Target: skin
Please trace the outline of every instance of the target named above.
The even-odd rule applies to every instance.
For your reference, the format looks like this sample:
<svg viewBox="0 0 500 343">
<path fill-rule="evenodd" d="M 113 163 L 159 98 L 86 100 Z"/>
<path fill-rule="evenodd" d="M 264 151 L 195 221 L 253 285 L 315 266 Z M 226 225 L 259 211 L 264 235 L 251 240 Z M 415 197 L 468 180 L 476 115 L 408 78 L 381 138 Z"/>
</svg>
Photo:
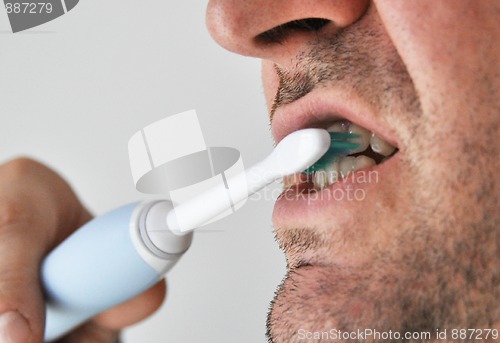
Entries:
<svg viewBox="0 0 500 343">
<path fill-rule="evenodd" d="M 289 271 L 277 293 L 268 320 L 268 339 L 274 342 L 298 342 L 298 329 L 309 331 L 371 329 L 382 331 L 417 332 L 461 328 L 499 328 L 500 269 L 499 200 L 499 93 L 499 3 L 495 1 L 420 0 L 416 1 L 300 0 L 213 0 L 208 5 L 207 21 L 210 32 L 223 47 L 240 54 L 263 59 L 263 84 L 274 127 L 286 116 L 286 109 L 308 93 L 316 93 L 325 98 L 349 96 L 367 110 L 362 113 L 383 128 L 399 147 L 392 166 L 380 173 L 378 183 L 367 192 L 365 199 L 354 204 L 333 204 L 301 219 L 287 219 L 286 205 L 273 216 L 277 240 L 287 256 Z M 26 330 L 21 342 L 42 342 L 44 321 L 43 298 L 38 283 L 39 264 L 45 254 L 91 217 L 65 181 L 47 167 L 28 159 L 17 159 L 0 165 L 0 313 L 14 311 L 20 314 Z M 86 342 L 107 343 L 115 340 L 120 329 L 146 317 L 159 307 L 165 295 L 165 284 L 159 284 L 141 296 L 96 318 L 61 341 L 71 343 Z M 280 35 L 264 35 L 270 30 L 291 20 L 322 18 L 332 21 L 318 30 L 307 28 L 280 31 Z M 280 85 L 282 96 L 274 102 Z M 306 256 L 310 263 L 304 267 L 302 261 Z"/>
<path fill-rule="evenodd" d="M 416 332 L 460 328 L 500 328 L 500 269 L 499 198 L 499 126 L 500 52 L 495 43 L 500 35 L 500 4 L 495 1 L 316 1 L 212 0 L 208 7 L 207 20 L 210 33 L 225 49 L 262 59 L 264 89 L 274 127 L 285 121 L 287 109 L 302 97 L 314 92 L 321 97 L 352 98 L 396 143 L 399 150 L 391 167 L 380 172 L 377 185 L 369 188 L 365 199 L 355 204 L 332 203 L 320 210 L 311 210 L 302 218 L 293 215 L 284 202 L 277 204 L 273 218 L 277 239 L 288 259 L 288 273 L 278 291 L 267 321 L 269 342 L 301 342 L 298 330 L 313 331 L 372 329 L 380 331 Z M 324 17 L 332 22 L 318 30 L 310 28 L 270 30 L 293 20 Z"/>
</svg>

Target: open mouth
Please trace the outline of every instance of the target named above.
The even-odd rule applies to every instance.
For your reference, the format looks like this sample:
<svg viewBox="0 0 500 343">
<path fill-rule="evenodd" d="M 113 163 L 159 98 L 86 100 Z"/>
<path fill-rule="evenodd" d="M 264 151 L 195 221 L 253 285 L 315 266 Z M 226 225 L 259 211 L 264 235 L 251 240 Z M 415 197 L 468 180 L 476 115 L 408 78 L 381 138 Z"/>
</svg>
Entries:
<svg viewBox="0 0 500 343">
<path fill-rule="evenodd" d="M 303 173 L 283 177 L 284 189 L 293 189 L 293 188 L 310 191 L 319 191 L 344 179 L 348 178 L 350 174 L 362 170 L 367 170 L 374 166 L 382 163 L 394 156 L 399 151 L 396 147 L 374 133 L 347 120 L 338 120 L 325 127 L 328 132 L 335 133 L 342 133 L 347 134 L 348 142 L 354 143 L 355 148 L 348 149 L 341 154 L 329 154 L 328 152 L 314 165 Z"/>
</svg>

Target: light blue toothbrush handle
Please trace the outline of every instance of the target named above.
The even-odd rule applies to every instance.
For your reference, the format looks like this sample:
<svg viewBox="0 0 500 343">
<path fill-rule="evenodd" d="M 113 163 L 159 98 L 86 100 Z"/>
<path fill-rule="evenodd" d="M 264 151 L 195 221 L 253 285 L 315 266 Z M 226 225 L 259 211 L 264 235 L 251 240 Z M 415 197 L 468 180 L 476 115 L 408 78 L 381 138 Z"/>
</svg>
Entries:
<svg viewBox="0 0 500 343">
<path fill-rule="evenodd" d="M 124 206 L 94 219 L 78 230 L 47 256 L 43 262 L 41 270 L 41 278 L 46 298 L 46 324 L 45 341 L 50 342 L 60 337 L 94 316 L 141 293 L 159 281 L 170 267 L 174 265 L 181 254 L 160 258 L 153 256 L 156 261 L 154 266 L 147 262 L 143 255 L 150 253 L 146 247 L 134 240 L 134 232 L 139 232 L 138 228 L 144 205 L 136 203 Z M 158 260 L 161 265 L 158 269 Z"/>
</svg>

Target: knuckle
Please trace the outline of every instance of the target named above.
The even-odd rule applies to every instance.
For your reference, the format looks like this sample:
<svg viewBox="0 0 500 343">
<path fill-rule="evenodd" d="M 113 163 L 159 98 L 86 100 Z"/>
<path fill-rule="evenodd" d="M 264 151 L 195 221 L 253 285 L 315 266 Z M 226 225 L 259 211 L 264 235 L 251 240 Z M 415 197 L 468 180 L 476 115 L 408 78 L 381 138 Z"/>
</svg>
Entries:
<svg viewBox="0 0 500 343">
<path fill-rule="evenodd" d="M 19 157 L 8 162 L 3 166 L 6 172 L 14 177 L 24 177 L 32 173 L 37 170 L 39 170 L 42 166 L 40 163 L 32 159 L 25 157 Z"/>
<path fill-rule="evenodd" d="M 26 216 L 25 212 L 22 207 L 17 203 L 13 201 L 0 201 L 0 230 L 10 227 L 18 223 L 26 221 Z"/>
</svg>

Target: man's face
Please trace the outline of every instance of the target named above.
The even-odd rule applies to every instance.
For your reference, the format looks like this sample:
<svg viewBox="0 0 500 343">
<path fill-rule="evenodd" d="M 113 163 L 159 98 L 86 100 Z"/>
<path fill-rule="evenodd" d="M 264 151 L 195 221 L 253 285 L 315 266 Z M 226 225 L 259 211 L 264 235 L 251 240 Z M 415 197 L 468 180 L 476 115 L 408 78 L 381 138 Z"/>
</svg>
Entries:
<svg viewBox="0 0 500 343">
<path fill-rule="evenodd" d="M 209 29 L 216 40 L 227 49 L 243 54 L 262 58 L 264 88 L 271 115 L 272 131 L 277 142 L 293 131 L 307 127 L 316 127 L 361 130 L 366 137 L 376 134 L 386 148 L 382 154 L 377 152 L 376 141 L 362 153 L 372 159 L 348 159 L 325 167 L 326 175 L 339 166 L 341 178 L 326 183 L 318 173 L 311 184 L 304 175 L 286 181 L 287 189 L 277 202 L 273 216 L 277 239 L 287 256 L 288 274 L 276 295 L 268 321 L 268 335 L 275 342 L 299 342 L 303 333 L 335 329 L 346 331 L 372 329 L 380 331 L 417 332 L 437 329 L 498 327 L 500 320 L 500 264 L 499 166 L 500 60 L 500 3 L 496 1 L 393 1 L 319 0 L 315 1 L 283 0 L 215 0 L 210 2 L 207 14 Z M 346 176 L 343 170 L 357 170 Z"/>
</svg>

